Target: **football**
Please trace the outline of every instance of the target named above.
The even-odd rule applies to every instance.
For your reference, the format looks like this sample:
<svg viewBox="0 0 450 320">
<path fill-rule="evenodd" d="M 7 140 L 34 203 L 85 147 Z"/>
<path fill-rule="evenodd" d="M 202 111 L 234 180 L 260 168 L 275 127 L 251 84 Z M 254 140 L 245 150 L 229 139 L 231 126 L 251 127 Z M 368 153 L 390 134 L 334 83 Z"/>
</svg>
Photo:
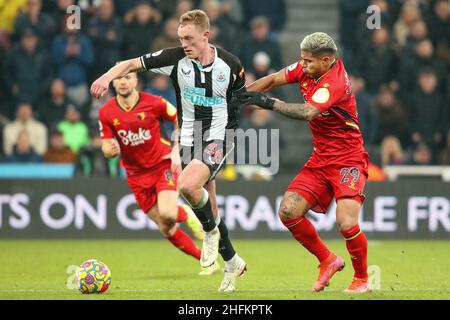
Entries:
<svg viewBox="0 0 450 320">
<path fill-rule="evenodd" d="M 111 272 L 107 266 L 103 263 L 94 259 L 84 261 L 81 265 L 76 278 L 77 287 L 83 294 L 98 293 L 102 293 L 108 290 L 111 283 Z"/>
</svg>

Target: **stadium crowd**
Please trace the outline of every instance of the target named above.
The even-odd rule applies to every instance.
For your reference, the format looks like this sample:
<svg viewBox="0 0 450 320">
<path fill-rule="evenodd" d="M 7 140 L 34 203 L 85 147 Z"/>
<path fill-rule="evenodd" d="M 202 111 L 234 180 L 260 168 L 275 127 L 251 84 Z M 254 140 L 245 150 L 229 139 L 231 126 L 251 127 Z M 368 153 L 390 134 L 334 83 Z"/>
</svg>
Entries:
<svg viewBox="0 0 450 320">
<path fill-rule="evenodd" d="M 145 0 L 0 0 L 0 126 L 1 144 L 0 159 L 4 162 L 30 162 L 75 163 L 83 175 L 92 175 L 95 171 L 117 176 L 118 160 L 104 160 L 99 151 L 100 145 L 97 120 L 99 107 L 112 96 L 112 92 L 101 100 L 92 99 L 89 94 L 89 87 L 93 80 L 118 61 L 179 44 L 177 33 L 178 17 L 184 12 L 193 8 L 202 8 L 211 19 L 211 42 L 238 55 L 246 69 L 247 81 L 250 82 L 281 68 L 288 62 L 282 61 L 280 38 L 287 16 L 286 2 L 282 0 Z M 341 22 L 340 35 L 341 55 L 348 69 L 357 98 L 360 126 L 370 153 L 380 154 L 379 166 L 390 164 L 435 164 L 450 165 L 450 89 L 450 9 L 448 0 L 417 1 L 385 0 L 362 1 L 340 0 Z M 162 96 L 176 105 L 175 93 L 167 77 L 140 72 L 140 89 Z M 255 116 L 251 111 L 245 109 L 242 113 L 243 127 L 277 128 L 276 120 L 269 114 Z M 381 27 L 373 30 L 366 28 L 367 6 L 372 4 L 381 8 Z M 74 20 L 66 8 L 76 4 L 81 10 L 80 28 L 67 28 Z"/>
</svg>

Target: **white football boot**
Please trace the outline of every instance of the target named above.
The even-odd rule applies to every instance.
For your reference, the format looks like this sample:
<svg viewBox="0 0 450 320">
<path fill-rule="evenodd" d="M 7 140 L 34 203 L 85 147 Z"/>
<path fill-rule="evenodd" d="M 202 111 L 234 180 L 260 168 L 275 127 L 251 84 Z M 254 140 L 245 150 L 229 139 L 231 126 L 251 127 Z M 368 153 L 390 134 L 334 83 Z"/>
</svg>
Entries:
<svg viewBox="0 0 450 320">
<path fill-rule="evenodd" d="M 221 271 L 221 267 L 218 261 L 216 260 L 211 266 L 203 268 L 202 269 L 199 273 L 198 275 L 201 276 L 208 276 L 212 275 L 217 272 Z"/>
<path fill-rule="evenodd" d="M 235 285 L 236 279 L 244 274 L 247 269 L 247 265 L 245 261 L 237 255 L 236 259 L 237 259 L 235 263 L 235 268 L 230 270 L 225 267 L 224 273 L 224 277 L 218 290 L 220 292 L 232 292 L 236 290 Z"/>
<path fill-rule="evenodd" d="M 208 267 L 214 264 L 217 259 L 218 255 L 219 244 L 220 236 L 220 232 L 217 226 L 209 232 L 205 232 L 205 236 L 203 242 L 200 263 L 201 267 Z"/>
</svg>

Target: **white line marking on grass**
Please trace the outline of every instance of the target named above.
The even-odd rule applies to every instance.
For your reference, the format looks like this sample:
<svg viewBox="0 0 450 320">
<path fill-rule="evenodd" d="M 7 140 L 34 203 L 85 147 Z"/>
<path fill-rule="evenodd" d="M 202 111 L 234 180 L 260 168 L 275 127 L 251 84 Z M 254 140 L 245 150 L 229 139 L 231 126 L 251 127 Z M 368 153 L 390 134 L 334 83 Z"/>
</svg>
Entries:
<svg viewBox="0 0 450 320">
<path fill-rule="evenodd" d="M 116 289 L 112 288 L 110 292 L 133 292 L 137 293 L 142 292 L 156 292 L 154 293 L 163 292 L 174 292 L 178 293 L 183 292 L 218 292 L 214 289 Z M 77 292 L 77 290 L 69 290 L 47 289 L 14 289 L 10 290 L 0 290 L 0 293 L 62 293 Z M 450 288 L 426 288 L 422 289 L 418 288 L 409 288 L 407 289 L 394 289 L 396 290 L 387 289 L 375 290 L 374 293 L 379 292 L 427 292 L 450 293 Z M 301 292 L 312 292 L 308 289 L 283 289 L 277 288 L 269 289 L 265 288 L 263 289 L 243 289 L 236 291 L 237 293 L 254 292 L 294 292 L 292 293 Z M 323 292 L 342 292 L 342 290 L 332 289 L 328 289 Z"/>
</svg>

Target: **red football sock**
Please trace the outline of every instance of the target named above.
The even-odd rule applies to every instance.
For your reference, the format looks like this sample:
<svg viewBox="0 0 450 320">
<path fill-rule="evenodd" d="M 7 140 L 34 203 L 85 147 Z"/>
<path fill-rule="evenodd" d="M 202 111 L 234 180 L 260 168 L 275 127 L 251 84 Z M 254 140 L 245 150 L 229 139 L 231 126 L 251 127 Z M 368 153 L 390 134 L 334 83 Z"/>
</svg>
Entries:
<svg viewBox="0 0 450 320">
<path fill-rule="evenodd" d="M 198 260 L 200 260 L 201 253 L 201 249 L 200 249 L 195 245 L 193 241 L 184 231 L 179 228 L 177 228 L 176 232 L 172 236 L 167 238 L 172 244 L 180 250 L 186 253 L 187 254 L 192 256 Z"/>
<path fill-rule="evenodd" d="M 364 233 L 360 229 L 358 224 L 353 227 L 347 230 L 342 230 L 340 231 L 346 241 L 346 245 L 349 253 L 351 257 L 352 264 L 355 271 L 354 277 L 361 278 L 368 278 L 367 269 L 367 239 Z"/>
<path fill-rule="evenodd" d="M 178 210 L 176 222 L 185 222 L 187 219 L 187 213 L 183 206 L 178 205 Z"/>
<path fill-rule="evenodd" d="M 295 239 L 301 244 L 309 251 L 317 257 L 320 262 L 326 259 L 331 253 L 322 241 L 319 236 L 316 230 L 310 221 L 305 217 L 296 218 L 282 221 L 285 226 L 289 229 Z"/>
</svg>

